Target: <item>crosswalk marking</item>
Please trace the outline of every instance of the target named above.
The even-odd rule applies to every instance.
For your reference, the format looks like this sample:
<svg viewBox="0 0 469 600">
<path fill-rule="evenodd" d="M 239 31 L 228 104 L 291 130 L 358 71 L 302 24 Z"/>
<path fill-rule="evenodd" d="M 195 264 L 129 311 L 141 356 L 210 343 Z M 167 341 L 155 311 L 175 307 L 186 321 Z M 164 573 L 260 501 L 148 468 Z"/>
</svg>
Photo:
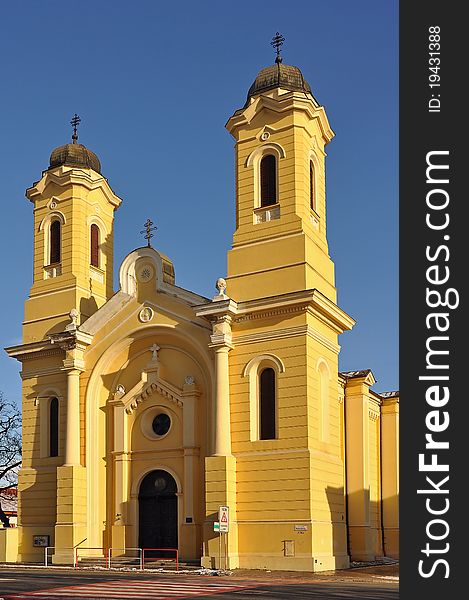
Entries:
<svg viewBox="0 0 469 600">
<path fill-rule="evenodd" d="M 7 596 L 6 600 L 28 600 L 34 598 L 43 598 L 49 600 L 60 600 L 66 598 L 108 598 L 114 600 L 130 600 L 134 599 L 149 600 L 159 600 L 194 597 L 205 595 L 215 594 L 255 587 L 255 585 L 232 582 L 208 581 L 204 579 L 195 579 L 175 581 L 153 579 L 149 580 L 119 580 L 107 581 L 90 584 L 67 586 L 21 593 Z"/>
</svg>

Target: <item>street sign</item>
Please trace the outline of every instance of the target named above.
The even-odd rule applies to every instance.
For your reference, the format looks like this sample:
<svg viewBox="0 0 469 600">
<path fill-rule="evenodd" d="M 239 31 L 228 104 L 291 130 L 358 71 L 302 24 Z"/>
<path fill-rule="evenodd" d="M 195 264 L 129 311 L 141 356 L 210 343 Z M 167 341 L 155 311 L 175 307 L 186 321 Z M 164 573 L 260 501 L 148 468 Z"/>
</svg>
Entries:
<svg viewBox="0 0 469 600">
<path fill-rule="evenodd" d="M 219 518 L 220 532 L 228 532 L 229 530 L 229 507 L 225 506 L 220 506 L 219 509 Z"/>
<path fill-rule="evenodd" d="M 218 522 L 214 522 L 213 527 L 214 532 L 219 532 L 220 530 L 220 523 Z"/>
</svg>

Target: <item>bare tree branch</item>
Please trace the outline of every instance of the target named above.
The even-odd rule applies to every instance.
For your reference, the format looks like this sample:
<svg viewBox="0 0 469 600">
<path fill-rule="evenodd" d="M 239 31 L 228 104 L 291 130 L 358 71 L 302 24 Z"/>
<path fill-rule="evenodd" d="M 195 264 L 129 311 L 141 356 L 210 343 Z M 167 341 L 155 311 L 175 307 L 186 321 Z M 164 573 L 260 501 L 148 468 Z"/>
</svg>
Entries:
<svg viewBox="0 0 469 600">
<path fill-rule="evenodd" d="M 10 527 L 9 518 L 2 506 L 2 500 L 11 499 L 12 494 L 7 491 L 17 488 L 17 473 L 21 463 L 21 436 L 20 432 L 21 422 L 21 415 L 16 406 L 6 400 L 0 391 L 0 519 L 5 527 Z"/>
</svg>

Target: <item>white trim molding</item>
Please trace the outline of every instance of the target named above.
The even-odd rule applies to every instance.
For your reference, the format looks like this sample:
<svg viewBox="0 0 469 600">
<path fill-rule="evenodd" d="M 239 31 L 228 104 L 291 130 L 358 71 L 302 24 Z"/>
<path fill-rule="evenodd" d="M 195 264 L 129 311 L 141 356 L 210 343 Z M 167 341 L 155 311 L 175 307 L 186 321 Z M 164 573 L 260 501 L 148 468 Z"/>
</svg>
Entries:
<svg viewBox="0 0 469 600">
<path fill-rule="evenodd" d="M 259 393 L 259 375 L 262 368 L 272 368 L 276 375 L 276 395 L 278 388 L 278 375 L 285 372 L 285 366 L 282 360 L 278 357 L 272 354 L 262 354 L 255 357 L 248 362 L 244 368 L 242 376 L 249 378 L 249 395 L 250 417 L 250 441 L 258 441 L 260 438 L 259 424 L 260 426 Z M 277 398 L 276 401 L 276 428 L 278 431 L 278 421 Z"/>
</svg>

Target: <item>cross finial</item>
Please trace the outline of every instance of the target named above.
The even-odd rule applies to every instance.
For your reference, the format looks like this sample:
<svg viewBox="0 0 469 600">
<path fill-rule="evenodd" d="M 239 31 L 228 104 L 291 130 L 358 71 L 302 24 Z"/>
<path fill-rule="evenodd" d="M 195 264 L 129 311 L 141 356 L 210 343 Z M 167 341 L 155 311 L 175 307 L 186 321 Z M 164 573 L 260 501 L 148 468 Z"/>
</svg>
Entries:
<svg viewBox="0 0 469 600">
<path fill-rule="evenodd" d="M 77 127 L 81 121 L 81 118 L 75 113 L 70 122 L 73 128 L 72 143 L 75 144 L 77 143 L 78 137 L 77 131 Z"/>
<path fill-rule="evenodd" d="M 271 44 L 276 50 L 276 57 L 275 61 L 276 63 L 280 63 L 282 62 L 282 58 L 280 55 L 280 49 L 283 44 L 285 40 L 285 38 L 278 32 L 277 31 L 275 35 L 272 39 Z"/>
<path fill-rule="evenodd" d="M 145 234 L 144 237 L 147 241 L 147 242 L 148 247 L 152 247 L 150 241 L 154 234 L 150 232 L 157 229 L 157 227 L 151 227 L 153 226 L 153 222 L 149 219 L 148 218 L 144 225 L 145 229 L 140 232 L 141 234 Z"/>
</svg>

